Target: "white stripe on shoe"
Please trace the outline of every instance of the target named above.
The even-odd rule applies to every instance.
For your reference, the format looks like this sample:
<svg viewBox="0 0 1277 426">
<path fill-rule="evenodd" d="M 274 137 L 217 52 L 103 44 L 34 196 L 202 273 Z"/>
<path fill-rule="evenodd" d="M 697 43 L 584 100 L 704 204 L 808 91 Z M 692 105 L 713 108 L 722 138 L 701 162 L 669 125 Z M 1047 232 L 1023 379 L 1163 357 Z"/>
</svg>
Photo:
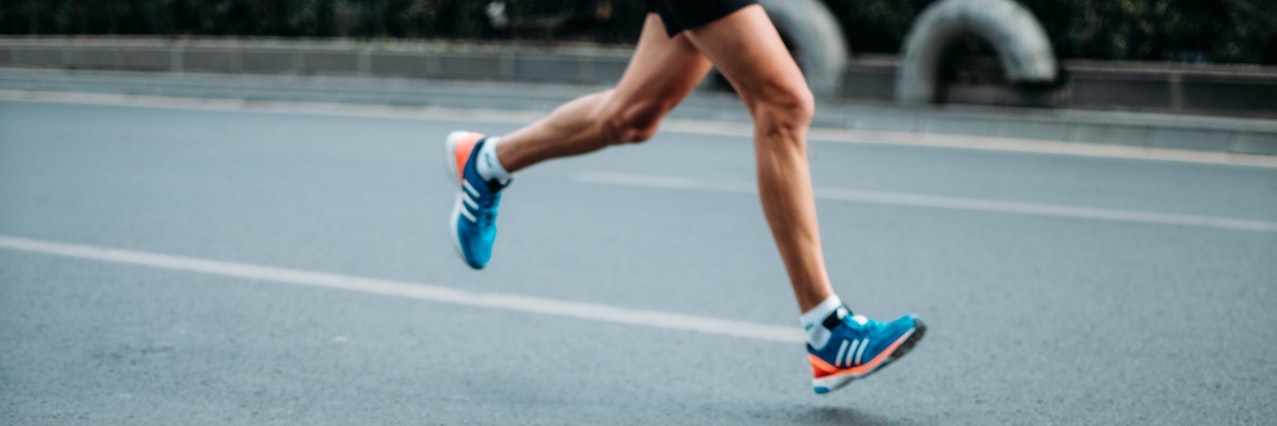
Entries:
<svg viewBox="0 0 1277 426">
<path fill-rule="evenodd" d="M 843 340 L 840 346 L 839 351 L 835 359 L 834 367 L 839 367 L 839 366 L 848 346 L 848 340 Z"/>
<path fill-rule="evenodd" d="M 477 220 L 475 216 L 467 209 L 462 206 L 458 206 L 463 208 L 458 209 L 461 214 L 462 215 L 466 217 L 469 221 L 473 222 L 477 222 Z"/>
<path fill-rule="evenodd" d="M 846 354 L 845 358 L 841 359 L 843 367 L 853 367 L 852 361 L 853 355 L 862 342 L 858 340 L 853 342 L 850 349 Z"/>
<path fill-rule="evenodd" d="M 868 344 L 868 339 L 867 337 L 861 341 L 860 349 L 856 352 L 855 359 L 855 365 L 861 365 L 862 361 L 862 358 L 864 351 Z"/>
<path fill-rule="evenodd" d="M 479 207 L 476 201 L 472 198 L 468 192 L 462 192 L 463 198 L 462 196 L 462 201 L 466 204 L 472 209 L 478 210 Z"/>
<path fill-rule="evenodd" d="M 462 180 L 462 184 L 465 191 L 469 193 L 472 197 L 479 197 L 480 195 L 479 191 L 472 186 L 467 180 Z"/>
</svg>

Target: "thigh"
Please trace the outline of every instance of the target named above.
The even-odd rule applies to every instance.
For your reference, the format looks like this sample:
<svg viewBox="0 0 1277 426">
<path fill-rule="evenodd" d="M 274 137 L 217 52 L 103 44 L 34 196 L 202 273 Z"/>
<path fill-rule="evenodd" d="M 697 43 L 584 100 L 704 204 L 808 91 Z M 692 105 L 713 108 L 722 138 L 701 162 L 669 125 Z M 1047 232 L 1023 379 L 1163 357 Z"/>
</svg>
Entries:
<svg viewBox="0 0 1277 426">
<path fill-rule="evenodd" d="M 799 68 L 786 48 L 774 26 L 760 5 L 751 5 L 710 23 L 683 33 L 688 39 L 729 81 L 747 104 L 753 106 L 755 101 L 773 99 L 773 95 L 782 97 L 808 91 L 805 80 Z"/>
<path fill-rule="evenodd" d="M 667 110 L 673 108 L 691 92 L 709 72 L 711 65 L 708 59 L 682 34 L 670 37 L 659 15 L 648 13 L 636 49 L 620 81 L 613 92 L 613 98 L 618 104 L 647 103 L 655 102 Z"/>
</svg>

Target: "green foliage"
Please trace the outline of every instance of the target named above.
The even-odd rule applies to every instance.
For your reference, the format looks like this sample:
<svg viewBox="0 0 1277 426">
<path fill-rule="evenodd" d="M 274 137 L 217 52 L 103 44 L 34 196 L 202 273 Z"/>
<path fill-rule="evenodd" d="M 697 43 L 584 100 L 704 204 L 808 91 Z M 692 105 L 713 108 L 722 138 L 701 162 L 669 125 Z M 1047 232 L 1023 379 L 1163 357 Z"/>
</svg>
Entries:
<svg viewBox="0 0 1277 426">
<path fill-rule="evenodd" d="M 544 8 L 576 7 L 587 10 L 601 4 L 610 5 L 610 19 L 575 24 L 556 31 L 503 33 L 489 28 L 482 12 L 488 0 L 0 0 L 0 34 L 123 34 L 324 37 L 454 38 L 485 39 L 575 37 L 608 42 L 634 42 L 643 20 L 643 0 L 540 0 Z M 1019 0 L 1039 18 L 1059 55 L 1066 58 L 1232 62 L 1277 64 L 1277 0 Z M 855 52 L 897 53 L 914 19 L 934 0 L 823 0 L 843 24 Z M 509 0 L 529 5 L 539 0 Z"/>
</svg>

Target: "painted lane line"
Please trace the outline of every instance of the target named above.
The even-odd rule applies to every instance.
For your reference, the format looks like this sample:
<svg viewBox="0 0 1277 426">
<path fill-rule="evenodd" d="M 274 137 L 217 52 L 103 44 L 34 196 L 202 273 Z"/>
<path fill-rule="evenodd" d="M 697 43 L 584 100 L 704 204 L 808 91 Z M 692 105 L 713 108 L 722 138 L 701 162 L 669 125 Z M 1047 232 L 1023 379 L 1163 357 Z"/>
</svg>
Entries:
<svg viewBox="0 0 1277 426">
<path fill-rule="evenodd" d="M 742 321 L 643 310 L 510 294 L 473 292 L 429 284 L 378 279 L 196 258 L 164 254 L 39 240 L 0 235 L 0 248 L 18 251 L 121 264 L 303 286 L 333 289 L 435 302 L 568 317 L 581 319 L 778 342 L 799 343 L 806 341 L 805 335 L 796 327 L 786 327 Z"/>
<path fill-rule="evenodd" d="M 1120 210 L 970 198 L 832 188 L 814 188 L 816 199 L 876 204 L 1043 216 L 1121 222 L 1211 228 L 1240 231 L 1277 233 L 1277 222 L 1235 219 L 1219 217 L 1172 214 L 1129 210 Z M 757 190 L 754 184 L 750 183 L 658 176 L 601 172 L 586 172 L 575 175 L 575 180 L 582 183 L 671 189 L 756 194 Z"/>
</svg>

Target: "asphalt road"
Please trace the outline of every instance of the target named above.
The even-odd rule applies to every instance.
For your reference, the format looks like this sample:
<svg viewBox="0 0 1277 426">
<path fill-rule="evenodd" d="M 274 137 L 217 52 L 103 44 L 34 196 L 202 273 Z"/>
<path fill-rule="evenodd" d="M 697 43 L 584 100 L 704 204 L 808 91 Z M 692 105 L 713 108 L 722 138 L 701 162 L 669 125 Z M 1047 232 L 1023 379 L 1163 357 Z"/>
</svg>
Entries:
<svg viewBox="0 0 1277 426">
<path fill-rule="evenodd" d="M 499 246 L 488 271 L 471 272 L 455 257 L 444 226 L 453 198 L 441 164 L 443 134 L 458 127 L 501 133 L 513 125 L 401 119 L 3 102 L 0 116 L 0 424 L 766 424 L 1265 424 L 1277 414 L 1277 169 L 937 148 L 813 141 L 813 167 L 826 252 L 836 289 L 855 310 L 878 318 L 916 311 L 931 327 L 916 351 L 880 374 L 828 396 L 812 395 L 803 347 L 786 339 L 692 331 L 651 319 L 668 312 L 696 324 L 726 320 L 752 331 L 797 326 L 797 312 L 754 195 L 752 148 L 741 136 L 666 132 L 647 144 L 546 164 L 520 175 L 503 200 Z M 557 302 L 638 314 L 636 324 L 536 312 Z M 339 289 L 297 283 L 324 280 L 300 271 L 341 275 L 360 285 Z M 366 292 L 378 282 L 391 282 L 396 291 Z"/>
</svg>

